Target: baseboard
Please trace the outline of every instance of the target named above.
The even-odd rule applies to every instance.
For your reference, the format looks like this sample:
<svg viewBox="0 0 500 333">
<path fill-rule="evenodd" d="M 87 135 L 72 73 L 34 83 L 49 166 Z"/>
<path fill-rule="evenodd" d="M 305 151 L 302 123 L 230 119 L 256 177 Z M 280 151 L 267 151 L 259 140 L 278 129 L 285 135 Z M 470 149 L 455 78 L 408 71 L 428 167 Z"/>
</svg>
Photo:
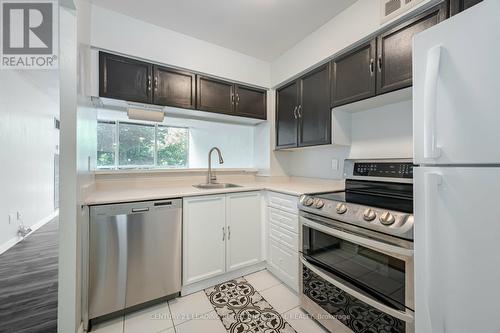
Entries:
<svg viewBox="0 0 500 333">
<path fill-rule="evenodd" d="M 34 232 L 49 222 L 59 215 L 59 210 L 56 210 L 51 214 L 38 222 L 30 226 L 29 226 L 32 230 L 31 232 L 24 237 L 22 237 L 16 236 L 7 241 L 0 245 L 0 255 L 27 237 L 28 237 Z"/>
<path fill-rule="evenodd" d="M 211 278 L 198 282 L 190 284 L 182 287 L 181 294 L 183 296 L 205 289 L 224 282 L 233 279 L 237 278 L 262 270 L 266 268 L 266 261 L 257 264 L 230 272 Z"/>
</svg>

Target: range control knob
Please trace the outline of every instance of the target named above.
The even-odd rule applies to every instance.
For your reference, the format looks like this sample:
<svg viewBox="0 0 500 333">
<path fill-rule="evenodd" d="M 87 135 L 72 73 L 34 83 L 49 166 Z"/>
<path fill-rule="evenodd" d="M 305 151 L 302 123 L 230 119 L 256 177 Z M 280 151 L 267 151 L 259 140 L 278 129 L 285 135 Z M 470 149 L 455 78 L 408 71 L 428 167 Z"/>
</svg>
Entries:
<svg viewBox="0 0 500 333">
<path fill-rule="evenodd" d="M 299 198 L 299 202 L 302 204 L 304 204 L 304 202 L 307 197 L 306 195 L 301 195 Z"/>
<path fill-rule="evenodd" d="M 321 200 L 316 200 L 314 204 L 315 208 L 320 209 L 324 206 L 324 202 Z"/>
<path fill-rule="evenodd" d="M 374 210 L 370 209 L 366 209 L 363 214 L 363 217 L 365 221 L 372 221 L 376 218 L 376 214 Z"/>
<path fill-rule="evenodd" d="M 389 212 L 384 212 L 380 217 L 379 219 L 382 224 L 385 225 L 390 225 L 394 223 L 395 221 L 395 217 Z"/>
<path fill-rule="evenodd" d="M 343 203 L 338 203 L 336 206 L 336 212 L 339 214 L 343 214 L 347 212 L 347 206 Z"/>
<path fill-rule="evenodd" d="M 310 197 L 306 197 L 303 202 L 304 205 L 307 206 L 311 206 L 313 204 L 314 200 Z"/>
</svg>

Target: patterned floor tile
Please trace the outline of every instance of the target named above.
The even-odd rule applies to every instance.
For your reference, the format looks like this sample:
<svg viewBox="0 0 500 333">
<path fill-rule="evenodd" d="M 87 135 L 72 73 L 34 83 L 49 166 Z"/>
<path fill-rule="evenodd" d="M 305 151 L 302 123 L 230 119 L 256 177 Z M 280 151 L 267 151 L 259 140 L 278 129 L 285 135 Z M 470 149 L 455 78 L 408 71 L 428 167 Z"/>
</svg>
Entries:
<svg viewBox="0 0 500 333">
<path fill-rule="evenodd" d="M 245 278 L 234 279 L 204 290 L 207 296 L 227 331 L 231 333 L 247 332 L 252 333 L 272 332 L 281 333 L 297 333 L 284 319 L 254 288 Z"/>
</svg>

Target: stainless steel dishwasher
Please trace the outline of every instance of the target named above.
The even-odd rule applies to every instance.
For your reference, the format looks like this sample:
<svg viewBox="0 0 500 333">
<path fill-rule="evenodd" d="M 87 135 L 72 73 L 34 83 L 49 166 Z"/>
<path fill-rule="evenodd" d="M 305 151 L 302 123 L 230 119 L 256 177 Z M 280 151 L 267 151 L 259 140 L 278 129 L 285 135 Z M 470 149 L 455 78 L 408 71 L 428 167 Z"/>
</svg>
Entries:
<svg viewBox="0 0 500 333">
<path fill-rule="evenodd" d="M 157 299 L 178 295 L 181 289 L 181 259 L 182 199 L 143 202 L 95 206 L 90 207 L 88 286 L 88 319 L 92 319 L 106 315 Z"/>
</svg>

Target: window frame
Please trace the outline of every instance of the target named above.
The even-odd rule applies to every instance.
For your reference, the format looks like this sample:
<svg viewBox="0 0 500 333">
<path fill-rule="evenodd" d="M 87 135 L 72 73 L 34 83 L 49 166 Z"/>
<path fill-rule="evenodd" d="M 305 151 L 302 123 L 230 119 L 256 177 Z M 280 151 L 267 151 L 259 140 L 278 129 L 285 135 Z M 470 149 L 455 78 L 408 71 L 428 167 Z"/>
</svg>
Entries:
<svg viewBox="0 0 500 333">
<path fill-rule="evenodd" d="M 98 119 L 97 123 L 115 124 L 113 137 L 115 141 L 114 154 L 114 164 L 109 166 L 98 166 L 96 162 L 96 170 L 155 170 L 188 169 L 189 167 L 190 132 L 190 127 L 172 126 L 161 123 L 157 123 L 125 121 L 102 119 Z M 120 143 L 119 136 L 120 124 L 127 124 L 154 127 L 154 165 L 131 165 L 121 166 L 119 163 L 119 155 Z M 182 167 L 167 167 L 158 165 L 158 127 L 173 128 L 183 129 L 187 131 L 187 154 L 186 165 Z"/>
</svg>

